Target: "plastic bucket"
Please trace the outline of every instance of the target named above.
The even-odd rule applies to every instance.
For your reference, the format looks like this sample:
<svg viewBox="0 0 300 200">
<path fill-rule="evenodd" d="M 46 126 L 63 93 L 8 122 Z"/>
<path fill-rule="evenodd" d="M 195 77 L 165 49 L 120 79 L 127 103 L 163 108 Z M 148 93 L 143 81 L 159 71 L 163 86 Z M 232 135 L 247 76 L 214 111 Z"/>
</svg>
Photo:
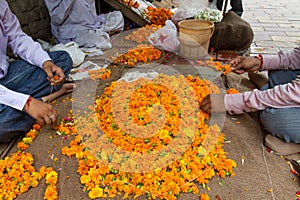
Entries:
<svg viewBox="0 0 300 200">
<path fill-rule="evenodd" d="M 180 51 L 180 55 L 181 54 L 185 57 L 191 59 L 201 59 L 207 54 L 209 45 L 210 39 L 214 31 L 214 23 L 210 21 L 204 20 L 195 20 L 191 19 L 189 20 L 185 20 L 181 21 L 178 23 L 179 29 Z"/>
</svg>

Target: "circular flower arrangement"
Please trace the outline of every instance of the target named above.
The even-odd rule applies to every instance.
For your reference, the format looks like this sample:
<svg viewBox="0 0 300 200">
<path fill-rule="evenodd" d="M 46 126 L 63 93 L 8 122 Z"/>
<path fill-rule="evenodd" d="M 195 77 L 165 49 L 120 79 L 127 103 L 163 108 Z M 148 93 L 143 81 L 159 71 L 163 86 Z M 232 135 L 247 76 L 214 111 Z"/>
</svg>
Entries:
<svg viewBox="0 0 300 200">
<path fill-rule="evenodd" d="M 80 180 L 91 199 L 103 197 L 112 198 L 121 193 L 124 198 L 128 197 L 145 195 L 151 199 L 159 198 L 164 199 L 175 199 L 183 193 L 199 193 L 198 184 L 204 188 L 209 189 L 207 185 L 210 179 L 216 175 L 223 177 L 234 175 L 233 168 L 237 165 L 234 161 L 227 158 L 226 153 L 223 149 L 224 136 L 218 125 L 208 125 L 204 122 L 209 119 L 209 115 L 199 109 L 199 104 L 205 96 L 212 92 L 219 93 L 219 88 L 209 81 L 191 76 L 181 76 L 158 74 L 154 79 L 148 80 L 140 78 L 130 82 L 121 81 L 113 82 L 105 88 L 103 94 L 95 100 L 95 105 L 90 111 L 74 117 L 75 122 L 70 124 L 63 121 L 58 129 L 77 135 L 74 140 L 70 142 L 70 146 L 62 148 L 62 153 L 70 157 L 75 156 L 79 163 L 77 172 L 81 175 Z M 207 194 L 200 194 L 200 198 L 207 198 Z M 76 125 L 76 129 L 72 128 Z"/>
</svg>

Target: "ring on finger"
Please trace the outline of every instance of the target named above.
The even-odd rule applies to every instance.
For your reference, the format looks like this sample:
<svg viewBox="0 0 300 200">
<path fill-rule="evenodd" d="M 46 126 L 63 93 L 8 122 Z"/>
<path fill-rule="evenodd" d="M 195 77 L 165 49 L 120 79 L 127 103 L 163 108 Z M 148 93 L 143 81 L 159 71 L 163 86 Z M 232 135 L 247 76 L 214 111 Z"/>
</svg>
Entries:
<svg viewBox="0 0 300 200">
<path fill-rule="evenodd" d="M 54 117 L 54 116 L 53 114 L 49 116 L 49 117 L 51 121 Z"/>
</svg>

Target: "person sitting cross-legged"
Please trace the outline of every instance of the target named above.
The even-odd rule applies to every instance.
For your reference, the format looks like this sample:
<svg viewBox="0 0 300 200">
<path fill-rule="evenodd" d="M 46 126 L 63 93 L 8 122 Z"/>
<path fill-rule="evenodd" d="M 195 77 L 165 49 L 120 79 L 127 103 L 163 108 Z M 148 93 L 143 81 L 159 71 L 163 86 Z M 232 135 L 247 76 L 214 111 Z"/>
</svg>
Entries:
<svg viewBox="0 0 300 200">
<path fill-rule="evenodd" d="M 110 40 L 110 34 L 118 32 L 123 31 L 124 27 L 124 19 L 122 13 L 119 11 L 114 11 L 103 14 L 97 15 L 96 11 L 95 0 L 73 0 L 69 1 L 53 0 L 45 0 L 45 4 L 48 9 L 51 21 L 51 27 L 52 33 L 56 39 L 58 43 L 62 43 L 65 44 L 72 41 L 77 43 L 79 47 L 88 48 L 97 48 L 103 50 L 110 49 L 112 46 Z"/>
<path fill-rule="evenodd" d="M 35 42 L 32 38 L 23 32 L 17 18 L 11 11 L 6 1 L 0 0 L 0 91 L 0 142 L 9 142 L 17 136 L 27 132 L 31 129 L 33 124 L 37 122 L 42 125 L 50 125 L 55 123 L 58 118 L 58 111 L 48 102 L 62 95 L 73 91 L 74 83 L 64 83 L 65 78 L 69 73 L 72 67 L 72 60 L 68 53 L 64 51 L 49 52 L 49 54 L 43 50 L 39 43 Z M 10 48 L 19 59 L 12 62 L 8 62 L 7 57 L 7 48 Z"/>
<path fill-rule="evenodd" d="M 226 111 L 237 114 L 247 112 L 260 111 L 260 118 L 263 126 L 270 134 L 266 135 L 265 140 L 265 145 L 281 155 L 286 155 L 300 152 L 300 66 L 300 46 L 290 51 L 280 51 L 274 55 L 260 55 L 256 57 L 247 57 L 239 56 L 230 61 L 233 72 L 240 74 L 248 72 L 252 80 L 256 77 L 256 82 L 261 81 L 252 73 L 258 70 L 264 70 L 268 71 L 268 81 L 264 84 L 256 84 L 261 86 L 260 90 L 256 89 L 237 94 L 220 94 L 210 95 L 204 98 L 200 107 L 204 111 L 208 113 L 215 112 Z"/>
</svg>

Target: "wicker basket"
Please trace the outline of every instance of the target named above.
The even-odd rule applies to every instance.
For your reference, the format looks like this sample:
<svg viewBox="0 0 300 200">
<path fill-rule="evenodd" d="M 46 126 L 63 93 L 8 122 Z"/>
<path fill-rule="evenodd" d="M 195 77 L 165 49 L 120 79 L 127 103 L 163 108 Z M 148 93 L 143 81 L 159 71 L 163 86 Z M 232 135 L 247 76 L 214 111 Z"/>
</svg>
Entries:
<svg viewBox="0 0 300 200">
<path fill-rule="evenodd" d="M 180 54 L 186 58 L 191 59 L 200 59 L 207 55 L 210 39 L 214 31 L 214 23 L 209 21 L 203 20 L 194 20 L 190 19 L 192 20 L 185 20 L 178 22 L 179 30 L 180 50 Z"/>
</svg>

